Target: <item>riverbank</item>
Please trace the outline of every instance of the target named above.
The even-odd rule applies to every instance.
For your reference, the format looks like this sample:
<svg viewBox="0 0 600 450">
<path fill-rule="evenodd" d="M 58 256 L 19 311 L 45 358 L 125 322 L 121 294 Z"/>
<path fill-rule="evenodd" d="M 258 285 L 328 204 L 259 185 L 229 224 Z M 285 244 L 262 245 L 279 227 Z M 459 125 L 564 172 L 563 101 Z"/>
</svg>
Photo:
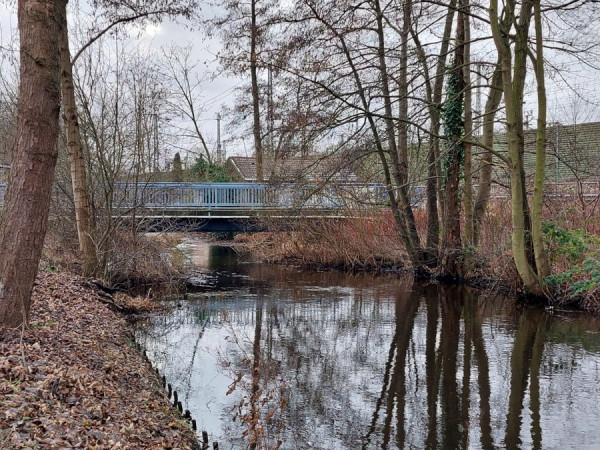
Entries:
<svg viewBox="0 0 600 450">
<path fill-rule="evenodd" d="M 477 249 L 470 247 L 464 248 L 464 273 L 460 282 L 474 287 L 497 291 L 510 296 L 542 302 L 548 306 L 579 310 L 600 314 L 600 222 L 574 210 L 557 212 L 544 225 L 545 241 L 552 273 L 544 282 L 547 298 L 532 298 L 526 295 L 512 256 L 510 212 L 510 204 L 494 204 L 484 219 L 479 245 Z M 247 253 L 252 260 L 324 270 L 333 269 L 354 272 L 413 273 L 411 263 L 400 241 L 393 218 L 388 210 L 378 215 L 341 221 L 333 220 L 305 224 L 301 230 L 236 236 L 239 250 Z M 423 211 L 415 211 L 415 218 L 421 241 L 425 241 L 426 217 Z M 434 267 L 429 274 L 423 273 L 419 276 L 436 279 L 438 275 Z"/>
<path fill-rule="evenodd" d="M 35 287 L 29 327 L 25 331 L 0 329 L 0 448 L 168 448 L 187 449 L 198 448 L 196 436 L 182 416 L 172 407 L 155 372 L 135 347 L 131 328 L 123 316 L 110 307 L 111 300 L 106 299 L 85 279 L 71 274 L 39 272 Z M 131 303 L 122 297 L 119 307 L 134 310 L 147 305 Z"/>
</svg>

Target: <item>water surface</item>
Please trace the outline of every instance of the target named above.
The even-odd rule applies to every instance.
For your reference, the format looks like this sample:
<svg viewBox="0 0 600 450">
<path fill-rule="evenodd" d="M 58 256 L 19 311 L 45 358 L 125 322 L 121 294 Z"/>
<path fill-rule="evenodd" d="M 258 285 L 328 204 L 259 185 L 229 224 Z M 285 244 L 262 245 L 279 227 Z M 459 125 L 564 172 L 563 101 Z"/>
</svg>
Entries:
<svg viewBox="0 0 600 450">
<path fill-rule="evenodd" d="M 600 448 L 600 366 L 600 320 L 588 317 L 521 307 L 511 300 L 457 287 L 445 287 L 432 283 L 420 284 L 404 278 L 306 271 L 293 268 L 242 263 L 231 248 L 191 244 L 183 248 L 207 274 L 200 287 L 169 312 L 148 320 L 139 327 L 138 338 L 145 344 L 151 359 L 167 377 L 197 421 L 222 448 L 244 448 L 254 440 L 264 449 L 281 444 L 281 449 L 431 448 Z"/>
</svg>

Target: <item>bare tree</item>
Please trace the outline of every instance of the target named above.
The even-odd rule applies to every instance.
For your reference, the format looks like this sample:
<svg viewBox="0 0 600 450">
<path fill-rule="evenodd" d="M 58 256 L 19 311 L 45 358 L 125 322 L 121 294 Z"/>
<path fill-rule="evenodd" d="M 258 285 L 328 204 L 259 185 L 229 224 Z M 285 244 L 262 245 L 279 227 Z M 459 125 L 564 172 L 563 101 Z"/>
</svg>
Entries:
<svg viewBox="0 0 600 450">
<path fill-rule="evenodd" d="M 261 100 L 263 96 L 260 90 L 260 70 L 266 68 L 265 60 L 266 56 L 265 46 L 273 19 L 278 9 L 276 2 L 269 0 L 252 0 L 245 2 L 238 0 L 228 0 L 223 4 L 219 2 L 219 6 L 225 10 L 225 14 L 210 22 L 219 30 L 224 45 L 223 50 L 219 53 L 218 58 L 224 70 L 237 75 L 250 75 L 250 92 L 252 107 L 252 129 L 254 153 L 256 164 L 257 181 L 264 181 L 264 155 L 263 134 L 261 119 Z"/>
<path fill-rule="evenodd" d="M 459 0 L 459 9 L 457 17 L 456 36 L 457 43 L 454 55 L 454 60 L 450 72 L 447 92 L 448 98 L 444 106 L 444 123 L 447 139 L 447 151 L 445 156 L 444 171 L 445 208 L 443 219 L 443 231 L 441 247 L 440 272 L 442 276 L 452 278 L 459 278 L 463 276 L 464 270 L 462 263 L 461 218 L 459 188 L 461 171 L 463 163 L 465 150 L 463 141 L 464 135 L 464 95 L 466 86 L 464 73 L 465 69 L 465 63 L 469 56 L 465 54 L 465 9 L 467 5 L 465 0 Z"/>
<path fill-rule="evenodd" d="M 71 164 L 71 171 L 77 228 L 82 258 L 83 273 L 88 276 L 97 274 L 101 269 L 98 259 L 96 245 L 94 238 L 95 233 L 89 192 L 86 177 L 84 157 L 79 131 L 78 115 L 73 86 L 73 64 L 87 48 L 109 31 L 120 25 L 133 22 L 152 21 L 158 21 L 164 17 L 190 16 L 197 6 L 195 0 L 185 1 L 178 3 L 168 2 L 164 0 L 158 0 L 141 4 L 126 4 L 118 1 L 106 0 L 94 5 L 102 8 L 106 21 L 98 30 L 93 30 L 92 35 L 72 58 L 69 48 L 67 18 L 66 11 L 63 16 L 65 21 L 61 41 L 61 81 L 63 93 L 64 120 Z"/>
<path fill-rule="evenodd" d="M 452 0 L 448 4 L 439 51 L 435 58 L 435 64 L 432 77 L 427 60 L 427 54 L 424 46 L 421 42 L 420 35 L 413 22 L 410 29 L 412 38 L 415 44 L 419 63 L 422 67 L 423 82 L 425 86 L 425 99 L 428 105 L 429 121 L 429 134 L 428 138 L 429 144 L 427 155 L 428 166 L 426 179 L 427 213 L 427 230 L 426 247 L 431 261 L 437 259 L 440 231 L 438 208 L 438 197 L 442 205 L 444 200 L 441 191 L 440 141 L 439 137 L 440 131 L 440 118 L 446 63 L 449 52 L 452 27 L 456 6 L 456 0 Z"/>
<path fill-rule="evenodd" d="M 509 169 L 511 187 L 512 221 L 512 246 L 513 256 L 519 275 L 528 291 L 536 295 L 543 295 L 541 272 L 536 271 L 535 259 L 529 253 L 532 244 L 527 235 L 534 229 L 541 229 L 541 223 L 532 225 L 526 194 L 523 157 L 524 146 L 523 131 L 523 101 L 527 59 L 529 49 L 529 31 L 531 19 L 533 15 L 533 2 L 528 0 L 518 3 L 513 0 L 507 3 L 503 13 L 509 17 L 508 28 L 500 21 L 497 0 L 492 0 L 489 9 L 490 21 L 495 44 L 499 55 L 502 72 L 502 82 L 506 111 Z M 536 269 L 547 267 L 546 262 L 540 260 L 542 266 Z M 536 220 L 541 219 L 541 214 L 535 213 Z M 540 244 L 540 240 L 534 239 L 533 245 Z M 542 46 L 541 36 L 538 37 Z M 537 250 L 536 256 L 540 254 Z"/>
<path fill-rule="evenodd" d="M 173 112 L 186 118 L 189 123 L 184 125 L 177 133 L 183 137 L 199 141 L 204 156 L 210 165 L 212 161 L 212 157 L 201 129 L 199 115 L 202 110 L 200 105 L 203 77 L 199 75 L 200 70 L 197 62 L 191 61 L 192 44 L 184 46 L 172 45 L 162 49 L 164 70 L 168 81 L 172 86 L 172 90 L 169 94 L 166 101 Z"/>
</svg>

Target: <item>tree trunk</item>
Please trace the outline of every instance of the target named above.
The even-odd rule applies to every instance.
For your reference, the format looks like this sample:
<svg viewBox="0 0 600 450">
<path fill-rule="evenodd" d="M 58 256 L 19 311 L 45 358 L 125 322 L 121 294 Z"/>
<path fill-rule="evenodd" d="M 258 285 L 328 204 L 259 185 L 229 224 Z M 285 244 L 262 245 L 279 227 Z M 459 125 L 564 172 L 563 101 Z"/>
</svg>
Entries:
<svg viewBox="0 0 600 450">
<path fill-rule="evenodd" d="M 463 266 L 461 234 L 461 214 L 459 189 L 462 161 L 464 156 L 463 135 L 464 131 L 463 112 L 463 101 L 465 88 L 464 67 L 465 57 L 464 50 L 465 37 L 464 18 L 464 4 L 461 0 L 457 18 L 456 45 L 454 66 L 450 75 L 448 85 L 448 98 L 445 109 L 445 127 L 449 142 L 449 148 L 447 149 L 445 179 L 445 204 L 439 275 L 444 278 L 459 279 L 464 275 Z"/>
<path fill-rule="evenodd" d="M 524 80 L 515 80 L 514 86 L 511 72 L 513 68 L 511 49 L 504 31 L 501 27 L 498 19 L 497 0 L 491 0 L 489 9 L 490 15 L 490 22 L 495 44 L 499 54 L 502 72 L 502 81 L 506 110 L 508 155 L 510 163 L 508 167 L 511 185 L 511 198 L 512 234 L 511 238 L 513 257 L 517 270 L 526 290 L 535 295 L 543 295 L 541 284 L 530 263 L 526 233 L 527 223 L 529 217 L 525 193 L 523 159 L 521 154 L 522 134 L 522 109 Z M 520 76 L 526 61 L 523 61 L 524 50 L 522 46 L 527 37 L 528 22 L 524 19 L 523 15 L 531 14 L 531 9 L 526 6 L 529 2 L 525 2 L 520 12 L 521 17 L 520 24 L 515 35 L 515 39 L 520 40 L 521 51 L 515 58 L 515 76 Z"/>
<path fill-rule="evenodd" d="M 81 255 L 82 271 L 84 276 L 96 276 L 100 270 L 99 265 L 96 246 L 94 240 L 94 226 L 90 200 L 86 178 L 86 170 L 83 149 L 79 130 L 78 115 L 75 99 L 72 68 L 68 38 L 68 29 L 65 12 L 65 22 L 62 27 L 61 34 L 61 55 L 60 59 L 63 114 L 71 172 L 71 176 L 78 237 Z"/>
<path fill-rule="evenodd" d="M 515 130 L 517 138 L 519 162 L 519 173 L 521 178 L 522 200 L 522 209 L 524 213 L 525 225 L 525 249 L 528 263 L 535 273 L 536 267 L 532 238 L 532 220 L 527 195 L 527 190 L 524 160 L 524 151 L 525 147 L 524 136 L 524 127 L 523 110 L 524 100 L 523 96 L 527 75 L 527 60 L 530 50 L 528 47 L 529 31 L 532 14 L 533 3 L 529 0 L 525 0 L 521 2 L 521 7 L 518 17 L 512 18 L 515 26 L 513 76 L 512 80 L 513 106 L 515 109 L 515 115 L 514 119 L 516 124 Z"/>
<path fill-rule="evenodd" d="M 59 67 L 59 42 L 66 0 L 41 0 L 33 2 L 20 0 L 18 4 L 18 18 L 20 37 L 20 81 L 17 126 L 17 139 L 0 228 L 0 325 L 15 327 L 28 322 L 32 291 L 45 237 L 58 144 L 60 104 Z"/>
<path fill-rule="evenodd" d="M 536 139 L 536 162 L 535 169 L 534 190 L 531 211 L 532 226 L 531 230 L 535 261 L 539 279 L 543 281 L 550 273 L 549 265 L 545 249 L 542 228 L 542 212 L 546 157 L 546 123 L 547 109 L 544 66 L 543 51 L 543 37 L 540 0 L 536 0 L 534 4 L 534 17 L 536 40 L 536 54 L 534 64 L 537 83 L 538 113 Z"/>
<path fill-rule="evenodd" d="M 430 124 L 429 132 L 428 167 L 426 186 L 427 233 L 426 240 L 427 262 L 429 266 L 434 267 L 437 263 L 439 247 L 440 229 L 438 206 L 440 180 L 438 168 L 439 148 L 440 112 L 448 50 L 450 43 L 454 14 L 456 7 L 456 0 L 450 0 L 448 7 L 440 50 L 436 63 L 434 79 L 431 79 L 426 55 L 417 32 L 411 27 L 410 29 L 424 74 Z"/>
<path fill-rule="evenodd" d="M 471 142 L 473 133 L 472 89 L 470 73 L 471 69 L 470 60 L 470 9 L 469 0 L 463 0 L 462 3 L 464 35 L 464 63 L 462 69 L 465 87 L 464 98 L 464 136 L 468 139 L 463 143 L 464 149 L 464 205 L 465 227 L 465 234 L 466 246 L 472 247 L 473 243 L 473 191 L 472 146 Z M 471 264 L 470 251 L 465 254 L 465 267 L 469 268 Z"/>
<path fill-rule="evenodd" d="M 406 250 L 410 256 L 415 272 L 419 273 L 424 269 L 425 257 L 417 231 L 414 215 L 410 202 L 408 191 L 408 168 L 406 164 L 408 158 L 406 154 L 408 148 L 398 148 L 395 133 L 388 72 L 385 53 L 385 41 L 383 23 L 383 15 L 379 0 L 375 0 L 374 5 L 377 25 L 379 70 L 381 78 L 381 87 L 385 114 L 386 134 L 388 141 L 388 152 L 390 156 L 392 173 L 398 189 L 397 199 L 401 214 L 406 225 L 406 232 L 405 239 L 408 243 Z"/>
<path fill-rule="evenodd" d="M 256 8 L 256 0 L 251 0 L 251 41 L 250 64 L 252 97 L 253 105 L 253 131 L 255 152 L 256 170 L 257 182 L 264 182 L 263 153 L 260 119 L 259 100 L 259 91 L 257 73 L 257 56 L 256 47 L 258 36 Z"/>
<path fill-rule="evenodd" d="M 483 218 L 489 202 L 491 189 L 493 160 L 493 153 L 486 149 L 493 147 L 494 129 L 494 123 L 496 114 L 502 98 L 502 71 L 498 60 L 496 68 L 493 74 L 490 89 L 490 93 L 486 102 L 483 118 L 482 132 L 481 141 L 484 147 L 480 165 L 477 196 L 475 202 L 473 220 L 473 246 L 478 247 L 479 243 Z"/>
<path fill-rule="evenodd" d="M 398 146 L 398 151 L 401 164 L 408 168 L 408 129 L 409 131 L 408 120 L 409 109 L 408 100 L 409 91 L 408 70 L 408 44 L 412 4 L 412 0 L 405 0 L 403 7 L 403 21 L 401 33 L 400 56 L 400 68 L 398 80 L 398 93 L 399 97 L 398 102 L 398 130 L 397 134 Z"/>
</svg>

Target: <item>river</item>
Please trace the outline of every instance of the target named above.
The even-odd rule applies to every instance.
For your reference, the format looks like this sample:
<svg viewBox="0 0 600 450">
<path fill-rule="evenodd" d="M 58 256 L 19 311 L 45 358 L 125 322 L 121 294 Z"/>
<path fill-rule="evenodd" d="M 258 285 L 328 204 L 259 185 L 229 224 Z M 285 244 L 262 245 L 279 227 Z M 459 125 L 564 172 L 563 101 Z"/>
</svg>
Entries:
<svg viewBox="0 0 600 450">
<path fill-rule="evenodd" d="M 218 441 L 221 449 L 244 449 L 250 441 L 262 448 L 303 449 L 414 448 L 600 448 L 600 319 L 583 315 L 525 307 L 508 298 L 464 288 L 417 282 L 406 278 L 310 271 L 272 265 L 244 263 L 233 249 L 189 241 L 180 247 L 206 274 L 185 298 L 171 300 L 174 307 L 140 323 L 137 335 L 154 364 L 179 393 L 179 398 L 197 421 L 199 429 L 208 431 L 211 441 Z"/>
</svg>

